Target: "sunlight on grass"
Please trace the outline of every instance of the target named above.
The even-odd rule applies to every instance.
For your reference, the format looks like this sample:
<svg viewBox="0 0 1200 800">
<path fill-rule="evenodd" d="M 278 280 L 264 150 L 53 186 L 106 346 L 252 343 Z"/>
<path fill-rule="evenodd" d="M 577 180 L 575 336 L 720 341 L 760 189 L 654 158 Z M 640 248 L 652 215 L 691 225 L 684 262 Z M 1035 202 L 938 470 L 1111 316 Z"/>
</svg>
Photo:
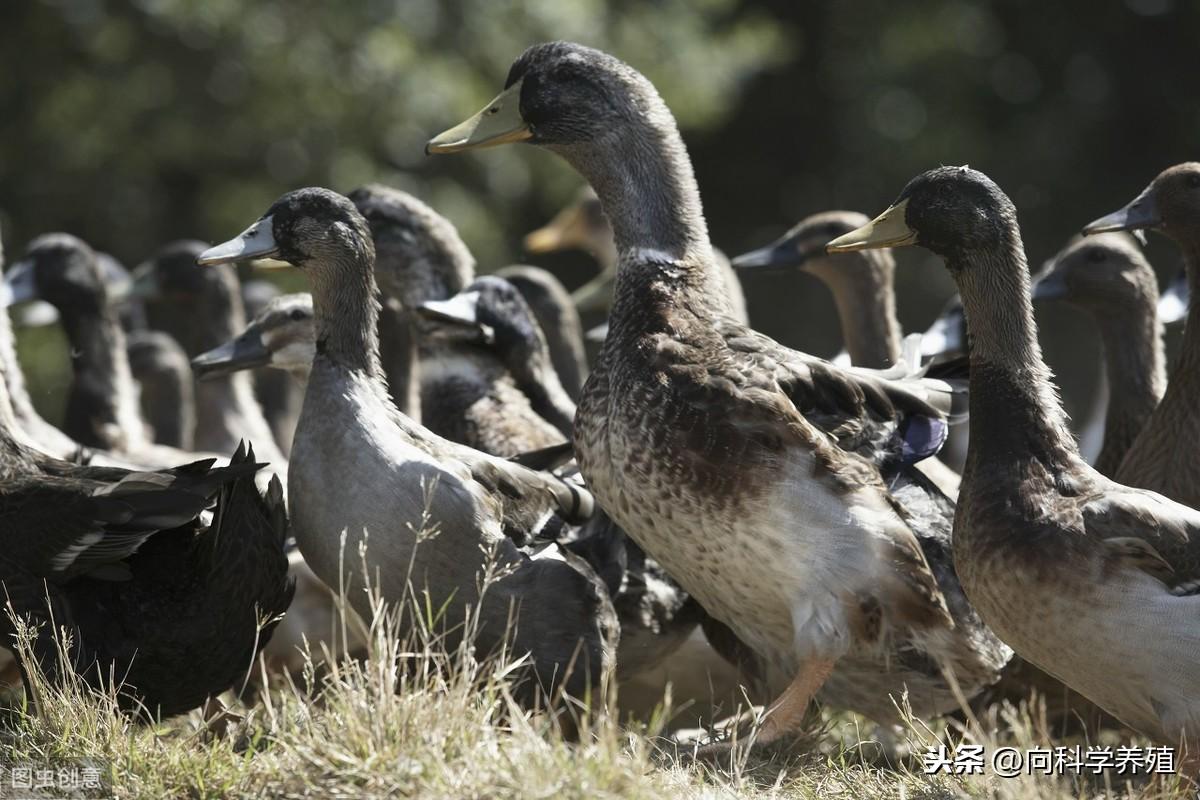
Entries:
<svg viewBox="0 0 1200 800">
<path fill-rule="evenodd" d="M 465 635 L 453 646 L 420 592 L 413 590 L 406 602 L 390 608 L 371 593 L 372 621 L 365 631 L 366 654 L 359 658 L 327 659 L 327 653 L 306 652 L 304 674 L 292 679 L 274 677 L 252 702 L 229 699 L 228 711 L 200 713 L 154 723 L 135 723 L 117 709 L 116 691 L 98 692 L 77 678 L 52 682 L 36 670 L 30 679 L 38 714 L 18 704 L 0 729 L 0 760 L 7 766 L 46 766 L 69 762 L 108 765 L 112 794 L 120 798 L 342 797 L 637 798 L 641 797 L 920 798 L 983 797 L 1045 800 L 1100 796 L 1154 799 L 1194 797 L 1178 778 L 1153 783 L 1140 775 L 1128 786 L 1111 778 L 1068 778 L 923 775 L 921 756 L 930 745 L 967 743 L 1024 748 L 1065 744 L 1046 735 L 1035 710 L 994 707 L 966 727 L 909 720 L 902 730 L 883 730 L 854 715 L 814 714 L 808 732 L 789 749 L 737 754 L 720 767 L 693 763 L 660 733 L 666 708 L 647 724 L 622 726 L 614 709 L 617 690 L 605 680 L 593 699 L 550 698 L 531 711 L 515 701 L 526 660 L 504 653 L 479 658 Z M 19 644 L 28 662 L 32 631 L 22 627 Z M 344 608 L 338 625 L 345 631 L 361 622 Z M 484 591 L 500 577 L 492 573 L 481 580 Z M 59 636 L 60 657 L 69 643 Z"/>
</svg>

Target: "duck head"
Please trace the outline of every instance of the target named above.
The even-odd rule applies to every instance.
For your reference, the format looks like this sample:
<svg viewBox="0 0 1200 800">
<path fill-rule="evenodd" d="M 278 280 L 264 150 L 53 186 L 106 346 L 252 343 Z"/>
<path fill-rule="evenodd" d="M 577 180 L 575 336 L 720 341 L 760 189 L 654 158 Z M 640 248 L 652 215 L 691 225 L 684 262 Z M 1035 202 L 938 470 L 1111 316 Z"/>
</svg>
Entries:
<svg viewBox="0 0 1200 800">
<path fill-rule="evenodd" d="M 532 311 L 520 293 L 509 281 L 497 276 L 483 276 L 472 283 L 463 291 L 444 301 L 429 301 L 418 307 L 418 313 L 442 335 L 454 335 L 486 346 L 498 354 L 512 372 L 523 373 L 534 364 L 549 365 L 548 345 Z"/>
<path fill-rule="evenodd" d="M 207 379 L 217 377 L 241 370 L 267 366 L 285 370 L 301 377 L 308 376 L 316 351 L 316 338 L 312 298 L 307 292 L 274 296 L 243 332 L 233 339 L 192 359 L 193 370 L 200 379 Z"/>
<path fill-rule="evenodd" d="M 852 253 L 832 254 L 826 251 L 826 244 L 831 240 L 863 227 L 871 221 L 863 214 L 851 211 L 829 211 L 806 217 L 777 240 L 761 248 L 739 255 L 732 260 L 733 266 L 740 271 L 777 271 L 799 269 L 814 275 L 829 284 L 844 280 L 846 276 L 858 272 L 890 268 L 893 264 L 890 258 L 866 251 L 856 251 Z"/>
<path fill-rule="evenodd" d="M 1150 303 L 1156 302 L 1158 292 L 1155 274 L 1133 238 L 1124 233 L 1108 233 L 1074 240 L 1051 260 L 1047 270 L 1040 275 L 1033 288 L 1034 301 L 1061 300 L 1099 314 L 1124 314 L 1140 300 Z"/>
<path fill-rule="evenodd" d="M 384 296 L 397 300 L 403 308 L 415 308 L 427 300 L 444 299 L 462 290 L 474 277 L 475 261 L 453 224 L 422 201 L 404 191 L 377 184 L 372 184 L 353 190 L 348 197 L 368 223 L 376 252 L 375 277 Z"/>
<path fill-rule="evenodd" d="M 194 263 L 209 266 L 245 261 L 269 261 L 264 266 L 288 265 L 307 270 L 315 264 L 338 260 L 348 252 L 364 253 L 369 250 L 373 260 L 374 251 L 367 223 L 349 199 L 328 189 L 311 187 L 289 192 L 280 197 L 258 220 L 237 237 L 203 251 L 194 257 Z"/>
<path fill-rule="evenodd" d="M 1083 228 L 1083 235 L 1089 235 L 1115 231 L 1158 230 L 1176 239 L 1195 238 L 1200 226 L 1200 162 L 1188 162 L 1171 167 L 1160 173 L 1142 193 L 1121 209 L 1092 222 Z"/>
<path fill-rule="evenodd" d="M 926 172 L 910 181 L 893 204 L 869 223 L 826 244 L 828 253 L 842 253 L 860 250 L 919 245 L 945 258 L 953 270 L 966 261 L 960 257 L 970 253 L 980 253 L 1008 247 L 1011 229 L 1015 224 L 1016 213 L 1011 201 L 993 181 L 981 172 L 964 167 L 940 167 Z"/>
<path fill-rule="evenodd" d="M 623 127 L 639 111 L 627 101 L 629 83 L 634 80 L 649 86 L 647 81 L 614 57 L 588 47 L 566 42 L 551 42 L 530 47 L 512 64 L 503 91 L 477 114 L 430 140 L 426 147 L 426 153 L 451 153 L 515 142 L 525 142 L 551 147 L 598 140 Z"/>
<path fill-rule="evenodd" d="M 574 202 L 564 208 L 547 224 L 524 237 L 524 249 L 531 254 L 541 254 L 576 249 L 581 249 L 601 258 L 612 245 L 613 232 L 599 199 L 590 187 L 585 187 Z"/>
<path fill-rule="evenodd" d="M 10 305 L 29 301 L 40 300 L 50 303 L 62 315 L 99 314 L 110 304 L 109 292 L 95 252 L 81 239 L 66 233 L 53 233 L 40 236 L 31 242 L 22 259 L 11 266 L 4 277 L 5 297 Z"/>
</svg>

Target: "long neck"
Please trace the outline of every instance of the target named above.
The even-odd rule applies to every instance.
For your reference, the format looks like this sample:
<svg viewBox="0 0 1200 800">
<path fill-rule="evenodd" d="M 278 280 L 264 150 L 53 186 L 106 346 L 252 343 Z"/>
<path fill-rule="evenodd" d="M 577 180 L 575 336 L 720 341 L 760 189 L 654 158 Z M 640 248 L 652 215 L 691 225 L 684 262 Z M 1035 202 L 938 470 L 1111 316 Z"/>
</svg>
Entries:
<svg viewBox="0 0 1200 800">
<path fill-rule="evenodd" d="M 529 363 L 516 370 L 515 376 L 517 380 L 518 387 L 529 399 L 532 407 L 537 414 L 549 422 L 569 439 L 573 434 L 573 430 L 576 405 L 565 390 L 551 361 L 548 353 L 538 353 L 529 359 Z"/>
<path fill-rule="evenodd" d="M 693 168 L 672 116 L 656 95 L 645 98 L 646 110 L 642 117 L 608 136 L 583 144 L 552 147 L 584 176 L 596 192 L 613 229 L 615 245 L 621 262 L 670 261 L 678 268 L 672 271 L 675 282 L 686 288 L 689 301 L 702 301 L 715 311 L 727 311 L 728 306 L 713 257 Z"/>
<path fill-rule="evenodd" d="M 1165 355 L 1163 343 L 1163 327 L 1157 316 L 1157 294 L 1139 293 L 1136 302 L 1120 304 L 1115 308 L 1107 308 L 1096 316 L 1103 344 L 1109 395 L 1103 445 L 1095 464 L 1097 470 L 1108 476 L 1114 476 L 1125 454 L 1160 402 L 1166 387 Z"/>
<path fill-rule="evenodd" d="M 373 272 L 373 252 L 368 247 L 352 252 L 339 251 L 309 270 L 313 292 L 317 355 L 345 369 L 365 374 L 383 387 L 386 383 L 380 360 L 377 327 L 381 306 Z"/>
<path fill-rule="evenodd" d="M 115 425 L 123 438 L 122 445 L 128 447 L 145 443 L 145 431 L 141 419 L 137 393 L 129 364 L 124 335 L 115 312 L 111 307 L 105 306 L 97 310 L 77 312 L 69 309 L 60 309 L 62 320 L 72 351 L 73 383 L 71 391 L 74 409 L 81 416 L 74 421 L 76 437 L 86 444 L 97 446 L 112 446 L 113 441 L 95 430 L 95 425 Z M 82 427 L 93 429 L 86 432 Z"/>
<path fill-rule="evenodd" d="M 894 284 L 894 261 L 889 251 L 867 251 L 842 257 L 858 259 L 860 263 L 837 263 L 821 269 L 816 273 L 831 289 L 839 315 L 844 343 L 854 365 L 872 368 L 887 368 L 899 360 L 901 349 L 901 330 L 896 314 Z"/>
<path fill-rule="evenodd" d="M 968 473 L 985 466 L 993 474 L 1019 480 L 1025 471 L 1019 467 L 1031 459 L 1041 463 L 1049 475 L 1080 463 L 1077 447 L 1071 435 L 1049 371 L 1042 359 L 1033 315 L 1028 269 L 1021 239 L 1014 220 L 1006 242 L 998 251 L 975 251 L 946 258 L 959 287 L 970 332 L 970 446 Z"/>
<path fill-rule="evenodd" d="M 417 336 L 411 314 L 402 307 L 398 301 L 389 298 L 382 307 L 378 327 L 382 362 L 392 397 L 398 408 L 417 422 L 421 421 L 420 406 L 419 354 Z"/>
<path fill-rule="evenodd" d="M 8 391 L 13 409 L 18 418 L 29 418 L 37 415 L 25 384 L 24 377 L 16 351 L 10 315 L 6 309 L 0 315 L 0 358 L 4 363 Z"/>
<path fill-rule="evenodd" d="M 1185 239 L 1179 239 L 1178 243 L 1184 254 L 1191 301 L 1185 327 L 1180 355 L 1171 376 L 1172 381 L 1195 378 L 1200 384 L 1200 237 Z"/>
</svg>

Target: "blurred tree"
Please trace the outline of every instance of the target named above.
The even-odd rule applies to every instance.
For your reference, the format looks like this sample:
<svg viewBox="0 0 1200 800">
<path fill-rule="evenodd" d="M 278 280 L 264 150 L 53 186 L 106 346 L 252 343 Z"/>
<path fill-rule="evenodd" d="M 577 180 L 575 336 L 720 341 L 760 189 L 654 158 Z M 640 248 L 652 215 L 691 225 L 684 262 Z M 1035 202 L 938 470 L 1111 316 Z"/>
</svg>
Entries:
<svg viewBox="0 0 1200 800">
<path fill-rule="evenodd" d="M 0 224 L 15 258 L 25 240 L 48 229 L 69 229 L 131 264 L 175 236 L 218 238 L 239 230 L 285 189 L 317 183 L 345 191 L 367 181 L 382 181 L 416 192 L 457 222 L 486 270 L 518 256 L 520 237 L 572 195 L 579 180 L 553 157 L 530 148 L 430 160 L 422 152 L 427 137 L 473 112 L 498 91 L 512 59 L 531 42 L 568 38 L 613 51 L 652 78 L 682 124 L 697 170 L 715 243 L 732 252 L 760 244 L 805 214 L 834 207 L 878 212 L 914 174 L 937 164 L 968 162 L 993 176 L 1015 199 L 1034 264 L 1057 250 L 1082 223 L 1127 201 L 1167 164 L 1196 158 L 1195 133 L 1200 122 L 1193 36 L 1200 27 L 1200 4 L 1190 0 L 1037 3 L 1027 0 L 814 1 L 752 0 L 522 0 L 367 0 L 348 4 L 303 0 L 45 0 L 0 4 Z M 757 328 L 821 355 L 838 349 L 837 329 L 826 291 L 804 276 L 756 277 L 747 290 Z M 1048 358 L 1058 366 L 1077 416 L 1090 404 L 1096 347 L 1083 322 L 1060 311 L 1045 321 Z M 911 330 L 925 327 L 952 289 L 940 266 L 918 252 L 906 252 L 899 276 L 901 321 Z M 584 278 L 586 259 L 554 255 L 543 261 L 576 282 Z M 1163 274 L 1178 268 L 1171 246 L 1151 237 L 1150 256 Z"/>
</svg>

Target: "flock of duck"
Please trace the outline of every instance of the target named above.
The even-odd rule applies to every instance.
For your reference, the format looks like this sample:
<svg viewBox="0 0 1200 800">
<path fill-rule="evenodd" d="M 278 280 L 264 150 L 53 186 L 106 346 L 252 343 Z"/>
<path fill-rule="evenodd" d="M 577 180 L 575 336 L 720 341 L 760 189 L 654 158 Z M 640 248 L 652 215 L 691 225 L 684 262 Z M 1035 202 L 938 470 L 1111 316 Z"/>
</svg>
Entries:
<svg viewBox="0 0 1200 800">
<path fill-rule="evenodd" d="M 26 675 L 32 657 L 52 676 L 69 669 L 145 714 L 175 714 L 246 683 L 260 649 L 265 672 L 296 670 L 303 642 L 331 641 L 332 593 L 343 592 L 363 619 L 375 613 L 366 582 L 391 603 L 414 599 L 435 610 L 448 647 L 470 631 L 476 651 L 525 655 L 521 697 L 531 704 L 560 690 L 581 697 L 614 668 L 623 693 L 660 697 L 667 680 L 692 699 L 729 699 L 743 689 L 767 708 L 754 740 L 764 745 L 796 732 L 812 700 L 894 723 L 903 704 L 921 718 L 1039 690 L 1060 719 L 1126 727 L 1164 743 L 1200 747 L 1200 494 L 1195 455 L 1200 439 L 1200 322 L 1186 325 L 1182 354 L 1167 381 L 1162 326 L 1186 315 L 1188 290 L 1200 279 L 1200 163 L 1168 168 L 1125 208 L 1093 222 L 1037 275 L 1030 274 L 1013 203 L 985 174 L 947 166 L 916 176 L 879 217 L 834 211 L 807 217 L 778 241 L 730 262 L 711 246 L 691 164 L 671 113 L 645 77 L 609 55 L 571 43 L 535 45 L 515 60 L 502 92 L 481 112 L 428 142 L 432 154 L 527 141 L 562 156 L 593 191 L 525 241 L 531 252 L 583 246 L 601 262 L 602 274 L 572 295 L 542 269 L 517 265 L 483 276 L 451 223 L 412 195 L 373 185 L 344 196 L 320 187 L 287 192 L 241 234 L 218 246 L 174 242 L 132 273 L 65 233 L 38 237 L 5 276 L 7 305 L 38 298 L 54 308 L 25 316 L 60 321 L 71 345 L 73 374 L 61 431 L 38 416 L 25 388 L 7 315 L 0 314 L 0 528 L 0 575 L 10 612 L 0 626 L 9 645 L 23 617 L 35 630 L 16 665 Z M 1103 340 L 1109 393 L 1102 446 L 1092 466 L 1080 454 L 1039 349 L 1033 303 L 1067 300 L 1094 313 Z M 736 269 L 806 269 L 831 288 L 848 353 L 830 362 L 783 346 L 749 327 Z M 942 257 L 960 297 L 925 337 L 903 339 L 895 312 L 892 249 L 915 244 Z M 1127 232 L 1162 231 L 1185 251 L 1186 284 L 1160 299 L 1154 272 Z M 239 284 L 232 263 L 299 267 L 312 292 L 273 296 L 268 283 Z M 602 346 L 589 372 L 579 308 L 609 310 Z M 969 417 L 969 449 L 961 476 L 938 458 L 953 425 Z M 735 735 L 704 745 L 703 754 L 725 753 Z M 71 635 L 63 651 L 51 635 L 64 626 Z"/>
</svg>

